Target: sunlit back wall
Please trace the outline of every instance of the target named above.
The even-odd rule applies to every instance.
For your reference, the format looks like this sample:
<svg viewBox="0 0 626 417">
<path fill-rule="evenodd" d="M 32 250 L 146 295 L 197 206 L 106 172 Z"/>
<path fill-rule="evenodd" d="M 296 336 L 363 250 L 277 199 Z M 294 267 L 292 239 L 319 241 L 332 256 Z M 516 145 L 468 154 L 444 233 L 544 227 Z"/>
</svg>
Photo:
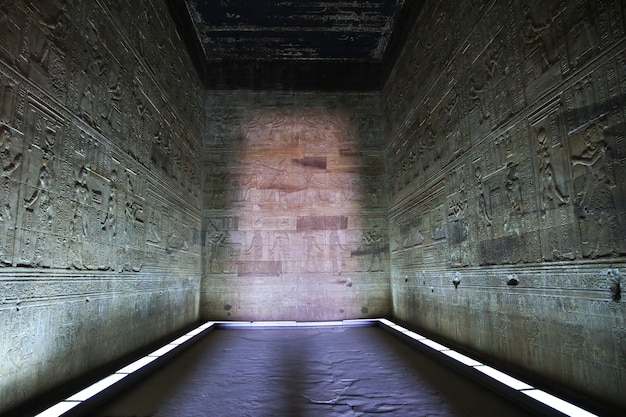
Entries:
<svg viewBox="0 0 626 417">
<path fill-rule="evenodd" d="M 386 315 L 390 310 L 389 269 L 383 151 L 385 129 L 379 108 L 378 94 L 346 94 L 242 92 L 221 93 L 209 92 L 207 96 L 203 164 L 203 267 L 201 311 L 206 318 L 244 320 L 325 320 Z"/>
</svg>

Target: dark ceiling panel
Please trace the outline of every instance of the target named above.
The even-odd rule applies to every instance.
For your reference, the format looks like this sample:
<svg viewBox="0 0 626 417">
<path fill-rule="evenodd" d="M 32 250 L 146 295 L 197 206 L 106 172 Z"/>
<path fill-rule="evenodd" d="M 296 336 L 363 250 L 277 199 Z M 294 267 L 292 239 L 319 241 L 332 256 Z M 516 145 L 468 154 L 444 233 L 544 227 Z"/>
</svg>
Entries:
<svg viewBox="0 0 626 417">
<path fill-rule="evenodd" d="M 201 77 L 208 88 L 249 88 L 377 90 L 381 87 L 383 59 L 388 60 L 391 52 L 397 48 L 396 22 L 406 21 L 400 18 L 410 6 L 414 11 L 422 0 L 291 0 L 168 0 L 171 12 Z"/>
<path fill-rule="evenodd" d="M 359 59 L 381 60 L 394 20 L 404 0 L 324 1 L 293 0 L 289 1 L 250 0 L 185 0 L 209 60 L 222 58 L 235 59 Z M 351 41 L 351 48 L 345 47 Z"/>
</svg>

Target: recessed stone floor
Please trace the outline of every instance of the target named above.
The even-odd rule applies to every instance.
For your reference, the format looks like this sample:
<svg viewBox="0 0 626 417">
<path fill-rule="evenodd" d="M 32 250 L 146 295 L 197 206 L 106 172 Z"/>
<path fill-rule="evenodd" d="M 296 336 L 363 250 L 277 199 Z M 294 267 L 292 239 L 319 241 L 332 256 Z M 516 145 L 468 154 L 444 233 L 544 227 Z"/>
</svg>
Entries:
<svg viewBox="0 0 626 417">
<path fill-rule="evenodd" d="M 138 384 L 89 415 L 98 417 L 253 416 L 416 416 L 527 416 L 531 414 L 440 363 L 425 356 L 412 347 L 377 327 L 329 327 L 323 328 L 257 329 L 217 329 Z"/>
</svg>

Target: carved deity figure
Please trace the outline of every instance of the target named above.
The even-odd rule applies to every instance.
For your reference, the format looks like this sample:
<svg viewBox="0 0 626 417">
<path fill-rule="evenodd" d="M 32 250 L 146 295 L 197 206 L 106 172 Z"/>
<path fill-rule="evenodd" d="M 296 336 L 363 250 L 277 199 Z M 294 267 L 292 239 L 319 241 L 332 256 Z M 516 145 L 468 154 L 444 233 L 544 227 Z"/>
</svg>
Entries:
<svg viewBox="0 0 626 417">
<path fill-rule="evenodd" d="M 550 203 L 556 198 L 560 205 L 569 203 L 569 196 L 562 192 L 556 181 L 551 159 L 550 150 L 546 133 L 544 128 L 540 128 L 537 133 L 537 140 L 539 147 L 538 156 L 539 154 L 539 167 L 540 189 L 541 208 L 544 212 L 550 208 Z"/>
</svg>

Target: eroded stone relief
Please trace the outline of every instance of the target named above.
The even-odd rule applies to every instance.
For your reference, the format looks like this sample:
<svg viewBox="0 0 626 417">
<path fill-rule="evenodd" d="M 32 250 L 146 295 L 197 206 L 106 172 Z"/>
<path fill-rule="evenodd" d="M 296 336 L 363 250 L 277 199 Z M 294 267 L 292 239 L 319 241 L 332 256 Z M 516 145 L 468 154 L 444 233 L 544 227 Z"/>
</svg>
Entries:
<svg viewBox="0 0 626 417">
<path fill-rule="evenodd" d="M 10 359 L 0 365 L 1 413 L 39 394 L 169 333 L 197 319 L 197 307 L 192 307 L 200 277 L 200 177 L 198 173 L 202 103 L 199 82 L 179 42 L 164 2 L 141 2 L 150 17 L 136 15 L 133 1 L 73 2 L 0 2 L 0 267 L 0 327 L 5 330 L 0 337 L 0 355 Z M 159 38 L 159 45 L 145 44 L 139 50 L 135 30 Z M 119 23 L 131 19 L 134 29 Z M 158 150 L 158 158 L 152 158 L 151 150 Z M 166 290 L 168 299 L 156 296 Z M 135 284 L 125 292 L 118 288 Z M 155 323 L 156 317 L 165 314 L 161 322 Z M 152 316 L 143 313 L 151 309 L 156 310 Z M 118 337 L 121 331 L 133 337 Z M 65 358 L 74 357 L 70 365 Z"/>
<path fill-rule="evenodd" d="M 383 214 L 386 203 L 382 149 L 384 127 L 373 122 L 381 119 L 381 114 L 372 114 L 372 108 L 359 102 L 373 103 L 371 96 L 341 95 L 339 104 L 321 95 L 285 94 L 277 99 L 270 93 L 224 94 L 214 102 L 216 111 L 208 116 L 207 147 L 204 187 L 204 274 L 211 287 L 205 286 L 202 305 L 206 313 L 219 317 L 267 317 L 282 318 L 305 317 L 305 308 L 317 317 L 336 317 L 357 316 L 364 305 L 372 314 L 388 307 L 382 301 L 370 302 L 367 288 L 374 288 L 376 293 L 386 293 L 382 278 L 369 278 L 368 274 L 384 276 L 388 271 L 388 251 L 386 225 Z M 263 301 L 268 298 L 283 298 L 273 309 Z M 365 212 L 374 223 L 364 223 Z M 235 224 L 223 219 L 236 218 Z M 224 303 L 233 307 L 223 310 Z M 354 285 L 345 285 L 349 278 Z"/>
<path fill-rule="evenodd" d="M 526 368 L 615 403 L 623 395 L 619 388 L 607 386 L 591 364 L 599 358 L 593 353 L 603 351 L 602 365 L 620 380 L 626 380 L 626 373 L 615 367 L 625 342 L 617 330 L 604 324 L 624 312 L 614 297 L 620 287 L 616 278 L 606 279 L 606 268 L 623 267 L 626 237 L 624 122 L 624 34 L 623 5 L 618 1 L 580 2 L 514 0 L 458 3 L 453 10 L 440 2 L 428 2 L 383 90 L 382 96 L 390 132 L 387 150 L 391 258 L 390 265 L 395 314 L 412 323 L 518 365 L 521 359 L 512 353 L 517 340 L 531 341 L 533 347 L 522 352 Z M 548 352 L 552 334 L 564 335 L 564 343 L 556 357 Z M 540 367 L 547 359 L 556 364 L 547 371 Z M 566 357 L 584 364 L 574 370 Z M 441 34 L 441 21 L 454 30 Z M 593 333 L 601 333 L 607 337 L 593 340 Z M 540 296 L 519 292 L 522 287 Z M 507 308 L 508 303 L 517 303 L 514 310 Z M 588 383 L 591 374 L 596 375 L 593 384 Z"/>
</svg>

